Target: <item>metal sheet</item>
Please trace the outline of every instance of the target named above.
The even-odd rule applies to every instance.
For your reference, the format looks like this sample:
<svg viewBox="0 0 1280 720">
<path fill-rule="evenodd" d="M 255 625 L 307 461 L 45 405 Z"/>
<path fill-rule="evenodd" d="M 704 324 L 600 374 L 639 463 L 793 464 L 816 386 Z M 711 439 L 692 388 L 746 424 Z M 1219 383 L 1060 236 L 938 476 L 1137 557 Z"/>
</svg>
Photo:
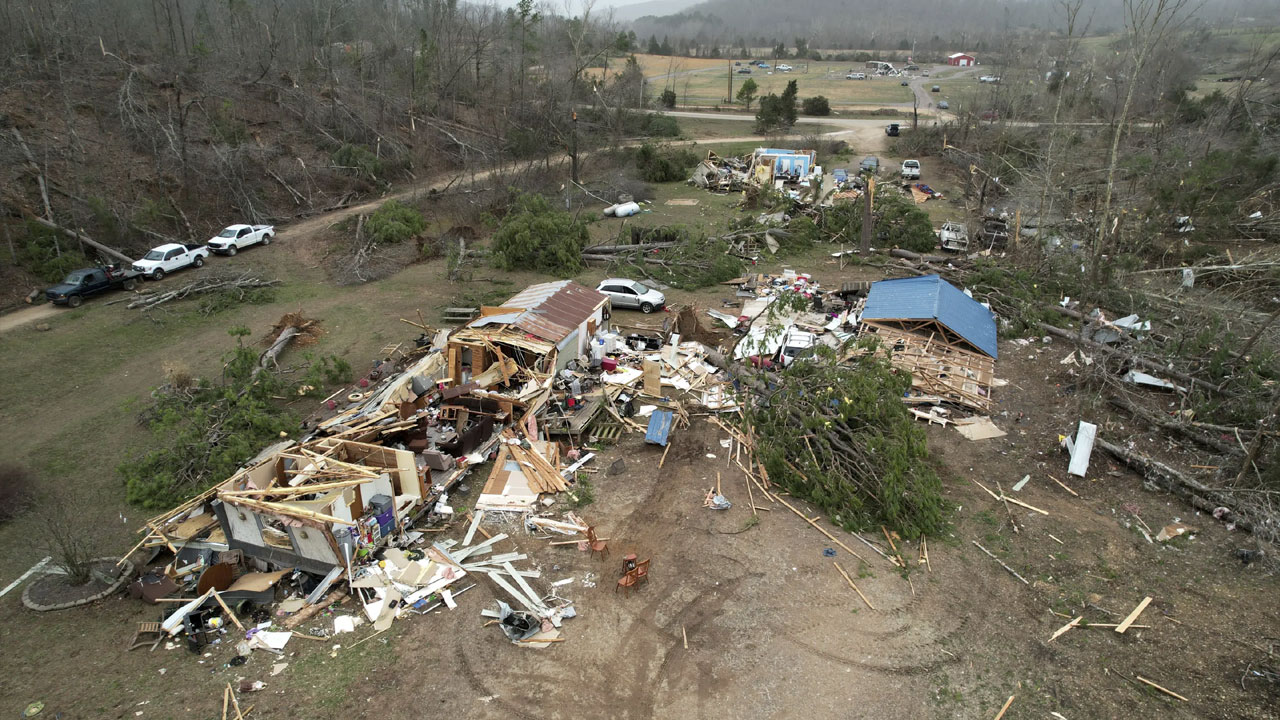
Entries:
<svg viewBox="0 0 1280 720">
<path fill-rule="evenodd" d="M 655 410 L 651 415 L 645 438 L 646 443 L 655 444 L 666 447 L 670 431 L 673 421 L 673 411 L 667 410 Z"/>
</svg>

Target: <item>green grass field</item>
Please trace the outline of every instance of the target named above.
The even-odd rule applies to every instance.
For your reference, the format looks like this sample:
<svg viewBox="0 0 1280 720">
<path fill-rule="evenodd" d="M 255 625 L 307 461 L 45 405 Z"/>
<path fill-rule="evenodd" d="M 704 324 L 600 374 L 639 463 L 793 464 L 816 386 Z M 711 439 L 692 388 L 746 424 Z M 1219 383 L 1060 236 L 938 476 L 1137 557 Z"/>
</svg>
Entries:
<svg viewBox="0 0 1280 720">
<path fill-rule="evenodd" d="M 790 80 L 797 81 L 800 98 L 825 95 L 833 106 L 876 105 L 910 103 L 911 93 L 909 88 L 901 86 L 897 78 L 876 78 L 865 80 L 846 80 L 844 76 L 851 68 L 848 63 L 808 63 L 808 72 L 773 73 L 755 67 L 751 76 L 733 74 L 733 91 L 735 95 L 747 78 L 753 79 L 759 88 L 758 96 L 782 92 Z M 674 85 L 679 101 L 684 104 L 713 104 L 723 102 L 727 88 L 727 63 L 716 69 L 673 77 L 667 87 Z M 661 92 L 659 87 L 655 81 L 654 92 Z"/>
</svg>

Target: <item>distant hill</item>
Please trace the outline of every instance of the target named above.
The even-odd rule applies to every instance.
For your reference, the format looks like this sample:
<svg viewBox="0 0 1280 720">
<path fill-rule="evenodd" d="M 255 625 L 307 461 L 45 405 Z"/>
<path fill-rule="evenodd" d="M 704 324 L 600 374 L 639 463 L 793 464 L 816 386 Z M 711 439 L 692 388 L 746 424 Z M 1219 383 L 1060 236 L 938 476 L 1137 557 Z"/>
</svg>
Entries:
<svg viewBox="0 0 1280 720">
<path fill-rule="evenodd" d="M 638 3 L 624 4 L 620 3 L 611 5 L 613 12 L 614 19 L 623 22 L 630 22 L 642 17 L 672 15 L 682 12 L 696 4 L 699 0 L 646 0 Z"/>
<path fill-rule="evenodd" d="M 760 47 L 779 42 L 792 46 L 796 37 L 806 39 L 810 48 L 908 50 L 913 42 L 921 49 L 961 48 L 980 51 L 984 42 L 993 50 L 1011 30 L 1060 28 L 1063 24 L 1060 1 L 1048 0 L 829 0 L 707 0 L 677 12 L 637 17 L 631 27 L 642 40 L 650 38 L 695 41 L 702 44 Z M 1116 32 L 1123 27 L 1122 3 L 1112 0 L 1087 0 L 1083 15 L 1088 15 L 1091 34 Z M 1259 0 L 1205 0 L 1195 18 L 1203 23 L 1236 17 L 1241 10 L 1254 9 Z M 630 7 L 636 10 L 679 0 L 656 0 Z"/>
</svg>

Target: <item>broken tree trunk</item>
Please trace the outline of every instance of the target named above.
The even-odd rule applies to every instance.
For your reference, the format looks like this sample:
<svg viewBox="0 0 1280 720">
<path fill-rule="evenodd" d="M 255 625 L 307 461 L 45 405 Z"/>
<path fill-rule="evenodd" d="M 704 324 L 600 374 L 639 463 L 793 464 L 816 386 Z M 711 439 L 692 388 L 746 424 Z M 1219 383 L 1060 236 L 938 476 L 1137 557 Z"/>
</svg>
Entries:
<svg viewBox="0 0 1280 720">
<path fill-rule="evenodd" d="M 1100 439 L 1095 439 L 1095 445 L 1105 450 L 1123 462 L 1153 485 L 1164 489 L 1188 500 L 1193 507 L 1211 514 L 1219 507 L 1231 508 L 1239 503 L 1219 491 L 1206 487 L 1201 483 L 1156 460 Z M 1254 532 L 1254 522 L 1233 512 L 1225 518 L 1247 532 Z"/>
<path fill-rule="evenodd" d="M 1159 428 L 1177 432 L 1202 445 L 1225 455 L 1230 455 L 1238 452 L 1238 447 L 1223 441 L 1184 423 L 1180 423 L 1157 415 L 1138 406 L 1122 396 L 1112 396 L 1108 398 L 1110 403 Z"/>
<path fill-rule="evenodd" d="M 256 376 L 260 372 L 270 367 L 278 365 L 278 356 L 299 333 L 299 327 L 291 326 L 284 329 L 268 349 L 261 354 L 259 361 L 259 367 L 255 369 L 254 374 Z"/>
<path fill-rule="evenodd" d="M 946 262 L 954 260 L 956 258 L 938 255 L 932 255 L 922 254 L 899 248 L 894 248 L 889 251 L 890 256 L 909 260 L 920 263 L 941 262 Z"/>
<path fill-rule="evenodd" d="M 46 179 L 44 174 L 39 165 L 35 160 L 21 133 L 17 128 L 13 127 L 11 132 L 22 150 L 29 166 L 35 174 L 45 210 L 45 219 L 52 223 L 53 218 Z"/>
<path fill-rule="evenodd" d="M 1158 362 L 1092 341 L 1080 337 L 1076 333 L 1042 322 L 1038 324 L 1041 329 L 1050 334 L 1080 345 L 1091 350 L 1127 360 L 1135 364 L 1157 373 L 1167 375 L 1189 386 L 1194 386 L 1215 394 L 1226 394 L 1223 390 L 1216 385 L 1169 368 Z"/>
<path fill-rule="evenodd" d="M 584 254 L 605 254 L 622 253 L 644 251 L 678 246 L 685 243 L 680 242 L 655 242 L 657 243 L 637 244 L 598 245 L 589 247 L 583 249 Z"/>
</svg>

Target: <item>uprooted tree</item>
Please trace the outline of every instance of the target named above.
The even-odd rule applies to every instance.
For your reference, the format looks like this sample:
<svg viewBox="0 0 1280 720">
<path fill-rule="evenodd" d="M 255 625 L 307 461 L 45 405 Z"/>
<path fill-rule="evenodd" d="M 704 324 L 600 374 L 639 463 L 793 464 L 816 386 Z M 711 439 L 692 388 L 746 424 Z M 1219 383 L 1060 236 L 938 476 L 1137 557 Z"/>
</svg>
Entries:
<svg viewBox="0 0 1280 720">
<path fill-rule="evenodd" d="M 186 373 L 170 372 L 167 383 L 153 391 L 154 401 L 139 418 L 152 434 L 150 450 L 121 464 L 118 469 L 125 481 L 128 501 L 149 509 L 167 508 L 197 494 L 234 473 L 240 465 L 253 457 L 260 449 L 292 433 L 298 427 L 299 417 L 277 398 L 316 394 L 323 387 L 346 381 L 352 368 L 344 361 L 331 356 L 321 357 L 307 356 L 308 365 L 298 378 L 285 374 L 276 365 L 278 355 L 288 343 L 307 331 L 296 323 L 279 328 L 270 347 L 262 353 L 242 342 L 249 331 L 242 327 L 230 330 L 238 345 L 224 356 L 222 377 L 216 380 L 194 377 Z"/>
<path fill-rule="evenodd" d="M 836 352 L 824 347 L 812 358 L 796 362 L 759 386 L 763 391 L 744 415 L 743 424 L 755 439 L 757 456 L 767 469 L 770 480 L 823 509 L 835 523 L 849 530 L 887 526 L 905 537 L 938 534 L 947 524 L 941 481 L 930 464 L 925 434 L 899 399 L 910 386 L 910 377 L 896 372 L 882 356 L 866 348 L 860 348 L 848 362 L 838 362 Z"/>
</svg>

